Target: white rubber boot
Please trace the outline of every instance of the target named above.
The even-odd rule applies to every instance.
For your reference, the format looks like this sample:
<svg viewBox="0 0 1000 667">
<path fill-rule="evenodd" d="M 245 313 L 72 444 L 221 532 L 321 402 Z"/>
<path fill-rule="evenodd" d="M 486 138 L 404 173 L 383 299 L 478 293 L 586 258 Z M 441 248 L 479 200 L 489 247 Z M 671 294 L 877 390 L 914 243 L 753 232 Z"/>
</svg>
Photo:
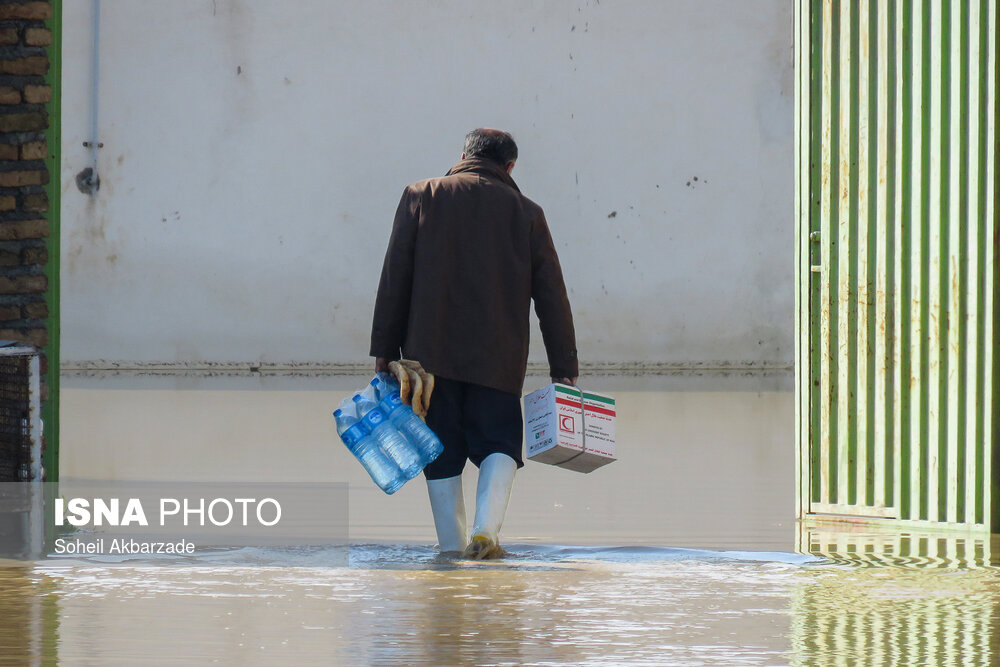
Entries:
<svg viewBox="0 0 1000 667">
<path fill-rule="evenodd" d="M 466 512 L 462 484 L 462 475 L 436 480 L 427 480 L 427 487 L 438 540 L 440 552 L 461 552 L 467 547 Z"/>
<path fill-rule="evenodd" d="M 463 555 L 468 558 L 479 559 L 497 558 L 503 555 L 503 550 L 499 547 L 498 537 L 506 512 L 517 466 L 516 461 L 506 454 L 495 453 L 488 456 L 481 462 L 477 490 L 477 503 L 471 541 Z"/>
</svg>

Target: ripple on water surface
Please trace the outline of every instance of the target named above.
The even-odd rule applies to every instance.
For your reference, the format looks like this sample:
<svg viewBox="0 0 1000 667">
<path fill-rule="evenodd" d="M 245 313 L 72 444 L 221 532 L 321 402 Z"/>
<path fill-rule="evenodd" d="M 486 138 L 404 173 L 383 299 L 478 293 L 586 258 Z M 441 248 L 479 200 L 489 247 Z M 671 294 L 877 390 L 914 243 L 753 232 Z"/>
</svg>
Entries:
<svg viewBox="0 0 1000 667">
<path fill-rule="evenodd" d="M 330 566 L 344 551 L 251 549 L 208 555 L 189 565 L 134 566 L 81 562 L 0 569 L 2 618 L 36 618 L 50 641 L 28 645 L 15 631 L 5 632 L 6 646 L 53 655 L 66 664 L 136 659 L 170 654 L 174 664 L 208 661 L 301 664 L 745 664 L 991 664 L 990 648 L 1000 640 L 996 610 L 1000 604 L 1000 581 L 996 569 L 859 567 L 799 554 L 638 547 L 569 546 L 509 543 L 509 558 L 480 564 L 441 558 L 429 544 L 359 544 L 348 547 L 349 566 Z"/>
</svg>

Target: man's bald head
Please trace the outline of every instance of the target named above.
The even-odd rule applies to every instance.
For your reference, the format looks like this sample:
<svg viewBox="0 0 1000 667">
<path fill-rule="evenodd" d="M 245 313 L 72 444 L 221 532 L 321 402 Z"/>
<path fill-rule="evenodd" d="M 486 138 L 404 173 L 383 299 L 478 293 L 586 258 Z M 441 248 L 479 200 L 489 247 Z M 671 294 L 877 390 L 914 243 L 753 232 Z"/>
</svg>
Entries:
<svg viewBox="0 0 1000 667">
<path fill-rule="evenodd" d="M 472 158 L 489 159 L 506 168 L 514 163 L 518 156 L 517 146 L 512 136 L 507 132 L 489 128 L 478 128 L 466 134 L 463 154 L 465 158 Z"/>
</svg>

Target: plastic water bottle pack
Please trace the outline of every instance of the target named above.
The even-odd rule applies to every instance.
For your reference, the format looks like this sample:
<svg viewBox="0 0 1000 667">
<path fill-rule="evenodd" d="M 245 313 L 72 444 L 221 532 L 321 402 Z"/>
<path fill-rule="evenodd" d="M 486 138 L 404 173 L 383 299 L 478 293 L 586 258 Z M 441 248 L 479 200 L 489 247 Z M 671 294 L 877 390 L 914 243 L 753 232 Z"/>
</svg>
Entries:
<svg viewBox="0 0 1000 667">
<path fill-rule="evenodd" d="M 392 494 L 421 472 L 426 465 L 437 458 L 444 448 L 436 434 L 401 400 L 399 387 L 388 374 L 378 373 L 368 387 L 343 401 L 334 413 L 337 431 L 346 447 L 361 463 L 376 484 L 388 494 Z"/>
</svg>

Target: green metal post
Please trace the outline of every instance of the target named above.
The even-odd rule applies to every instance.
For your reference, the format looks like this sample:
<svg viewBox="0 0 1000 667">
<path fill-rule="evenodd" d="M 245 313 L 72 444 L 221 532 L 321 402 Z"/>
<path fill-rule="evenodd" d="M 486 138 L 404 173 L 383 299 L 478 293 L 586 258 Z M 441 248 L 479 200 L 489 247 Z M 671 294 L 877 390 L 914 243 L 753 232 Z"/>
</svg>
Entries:
<svg viewBox="0 0 1000 667">
<path fill-rule="evenodd" d="M 44 348 L 47 364 L 45 379 L 48 389 L 48 398 L 43 407 L 45 447 L 43 455 L 43 464 L 45 471 L 45 481 L 56 482 L 59 478 L 60 322 L 60 206 L 61 184 L 61 76 L 62 54 L 62 0 L 51 0 L 52 18 L 45 23 L 52 33 L 52 43 L 48 49 L 50 65 L 46 80 L 52 91 L 51 100 L 47 106 L 50 127 L 47 134 L 48 156 L 46 164 L 50 179 L 46 189 L 49 201 L 49 234 L 46 244 L 48 256 L 45 272 L 48 282 L 47 302 L 48 306 L 47 328 L 49 335 L 49 344 Z"/>
</svg>

